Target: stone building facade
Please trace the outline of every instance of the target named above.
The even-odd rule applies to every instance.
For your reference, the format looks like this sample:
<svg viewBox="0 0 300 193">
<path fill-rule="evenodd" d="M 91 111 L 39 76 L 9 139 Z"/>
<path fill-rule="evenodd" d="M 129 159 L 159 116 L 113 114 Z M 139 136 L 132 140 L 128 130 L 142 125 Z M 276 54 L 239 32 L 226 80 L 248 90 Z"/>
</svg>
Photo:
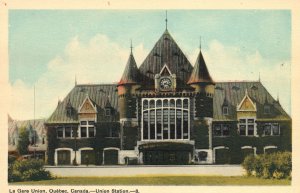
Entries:
<svg viewBox="0 0 300 193">
<path fill-rule="evenodd" d="M 241 163 L 244 157 L 249 154 L 259 154 L 277 151 L 291 151 L 291 118 L 284 110 L 278 101 L 272 97 L 260 81 L 219 82 L 215 82 L 210 74 L 201 51 L 201 49 L 193 67 L 175 41 L 166 29 L 142 64 L 138 68 L 132 50 L 122 76 L 117 84 L 100 84 L 76 85 L 58 106 L 46 122 L 48 144 L 47 153 L 47 162 L 52 165 L 90 164 L 95 165 L 136 164 L 165 165 L 192 164 L 232 164 Z"/>
</svg>

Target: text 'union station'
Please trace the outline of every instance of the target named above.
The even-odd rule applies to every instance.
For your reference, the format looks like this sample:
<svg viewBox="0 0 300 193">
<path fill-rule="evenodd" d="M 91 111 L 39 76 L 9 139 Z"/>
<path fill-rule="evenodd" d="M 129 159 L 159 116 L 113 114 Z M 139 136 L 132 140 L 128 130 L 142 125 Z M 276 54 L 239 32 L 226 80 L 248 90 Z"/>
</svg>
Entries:
<svg viewBox="0 0 300 193">
<path fill-rule="evenodd" d="M 241 163 L 245 156 L 249 154 L 262 154 L 275 151 L 291 151 L 291 119 L 281 106 L 279 102 L 272 97 L 260 81 L 215 82 L 206 65 L 204 57 L 200 51 L 194 66 L 189 62 L 170 34 L 167 28 L 138 69 L 134 58 L 134 54 L 131 52 L 122 76 L 117 84 L 91 84 L 83 85 L 77 84 L 57 107 L 51 116 L 46 120 L 45 125 L 47 132 L 47 141 L 46 160 L 49 165 L 89 164 L 94 165 L 132 164 L 150 164 L 154 165 L 167 164 L 232 164 Z"/>
</svg>

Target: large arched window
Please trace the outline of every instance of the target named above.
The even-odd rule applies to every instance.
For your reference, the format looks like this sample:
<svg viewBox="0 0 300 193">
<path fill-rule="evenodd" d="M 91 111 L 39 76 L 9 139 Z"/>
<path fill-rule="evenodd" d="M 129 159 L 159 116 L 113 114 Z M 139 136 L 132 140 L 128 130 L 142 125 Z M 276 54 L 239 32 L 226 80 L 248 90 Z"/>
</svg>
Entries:
<svg viewBox="0 0 300 193">
<path fill-rule="evenodd" d="M 187 98 L 143 98 L 142 101 L 142 140 L 175 140 L 190 139 L 190 122 L 189 99 Z"/>
</svg>

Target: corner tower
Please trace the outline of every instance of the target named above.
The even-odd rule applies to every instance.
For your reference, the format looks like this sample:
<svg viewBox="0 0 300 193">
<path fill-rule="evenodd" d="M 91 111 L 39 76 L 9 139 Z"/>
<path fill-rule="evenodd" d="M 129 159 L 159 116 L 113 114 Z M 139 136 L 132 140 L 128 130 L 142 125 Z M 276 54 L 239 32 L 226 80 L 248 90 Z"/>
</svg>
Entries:
<svg viewBox="0 0 300 193">
<path fill-rule="evenodd" d="M 136 91 L 139 86 L 138 79 L 139 75 L 139 71 L 132 52 L 132 46 L 131 48 L 131 52 L 124 71 L 122 76 L 118 84 L 118 100 L 120 117 L 121 129 L 121 149 L 133 149 L 136 143 L 137 129 L 138 124 L 137 119 Z"/>
<path fill-rule="evenodd" d="M 213 106 L 214 86 L 215 84 L 210 75 L 205 62 L 202 54 L 201 50 L 201 48 L 198 56 L 193 70 L 189 79 L 187 83 L 188 84 L 195 89 L 196 94 L 195 101 L 195 117 L 204 118 L 204 117 L 208 117 L 212 118 L 213 116 Z"/>
</svg>

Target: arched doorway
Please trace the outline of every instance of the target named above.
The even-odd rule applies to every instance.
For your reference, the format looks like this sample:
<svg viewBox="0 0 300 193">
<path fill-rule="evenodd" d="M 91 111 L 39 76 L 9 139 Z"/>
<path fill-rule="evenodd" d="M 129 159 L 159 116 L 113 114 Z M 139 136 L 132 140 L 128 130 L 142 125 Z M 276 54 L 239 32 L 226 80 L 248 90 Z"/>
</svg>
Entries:
<svg viewBox="0 0 300 193">
<path fill-rule="evenodd" d="M 110 149 L 104 149 L 103 156 L 104 157 L 103 162 L 104 160 L 103 164 L 108 165 L 117 165 L 118 163 L 119 150 L 117 148 L 113 149 L 109 148 Z"/>
<path fill-rule="evenodd" d="M 256 151 L 255 153 L 255 148 L 254 148 L 250 146 L 245 146 L 241 148 L 241 151 L 242 155 L 241 153 L 242 159 L 241 161 L 243 162 L 245 158 L 249 155 L 255 155 Z"/>
<path fill-rule="evenodd" d="M 220 148 L 216 148 L 214 149 L 215 153 L 215 163 L 218 164 L 229 164 L 230 162 L 230 153 L 229 148 L 225 147 L 218 147 Z"/>
<path fill-rule="evenodd" d="M 92 150 L 81 150 L 81 164 L 84 165 L 95 165 L 95 152 Z"/>
<path fill-rule="evenodd" d="M 57 153 L 57 164 L 60 165 L 70 165 L 71 163 L 71 154 L 70 150 L 58 150 Z"/>
</svg>

